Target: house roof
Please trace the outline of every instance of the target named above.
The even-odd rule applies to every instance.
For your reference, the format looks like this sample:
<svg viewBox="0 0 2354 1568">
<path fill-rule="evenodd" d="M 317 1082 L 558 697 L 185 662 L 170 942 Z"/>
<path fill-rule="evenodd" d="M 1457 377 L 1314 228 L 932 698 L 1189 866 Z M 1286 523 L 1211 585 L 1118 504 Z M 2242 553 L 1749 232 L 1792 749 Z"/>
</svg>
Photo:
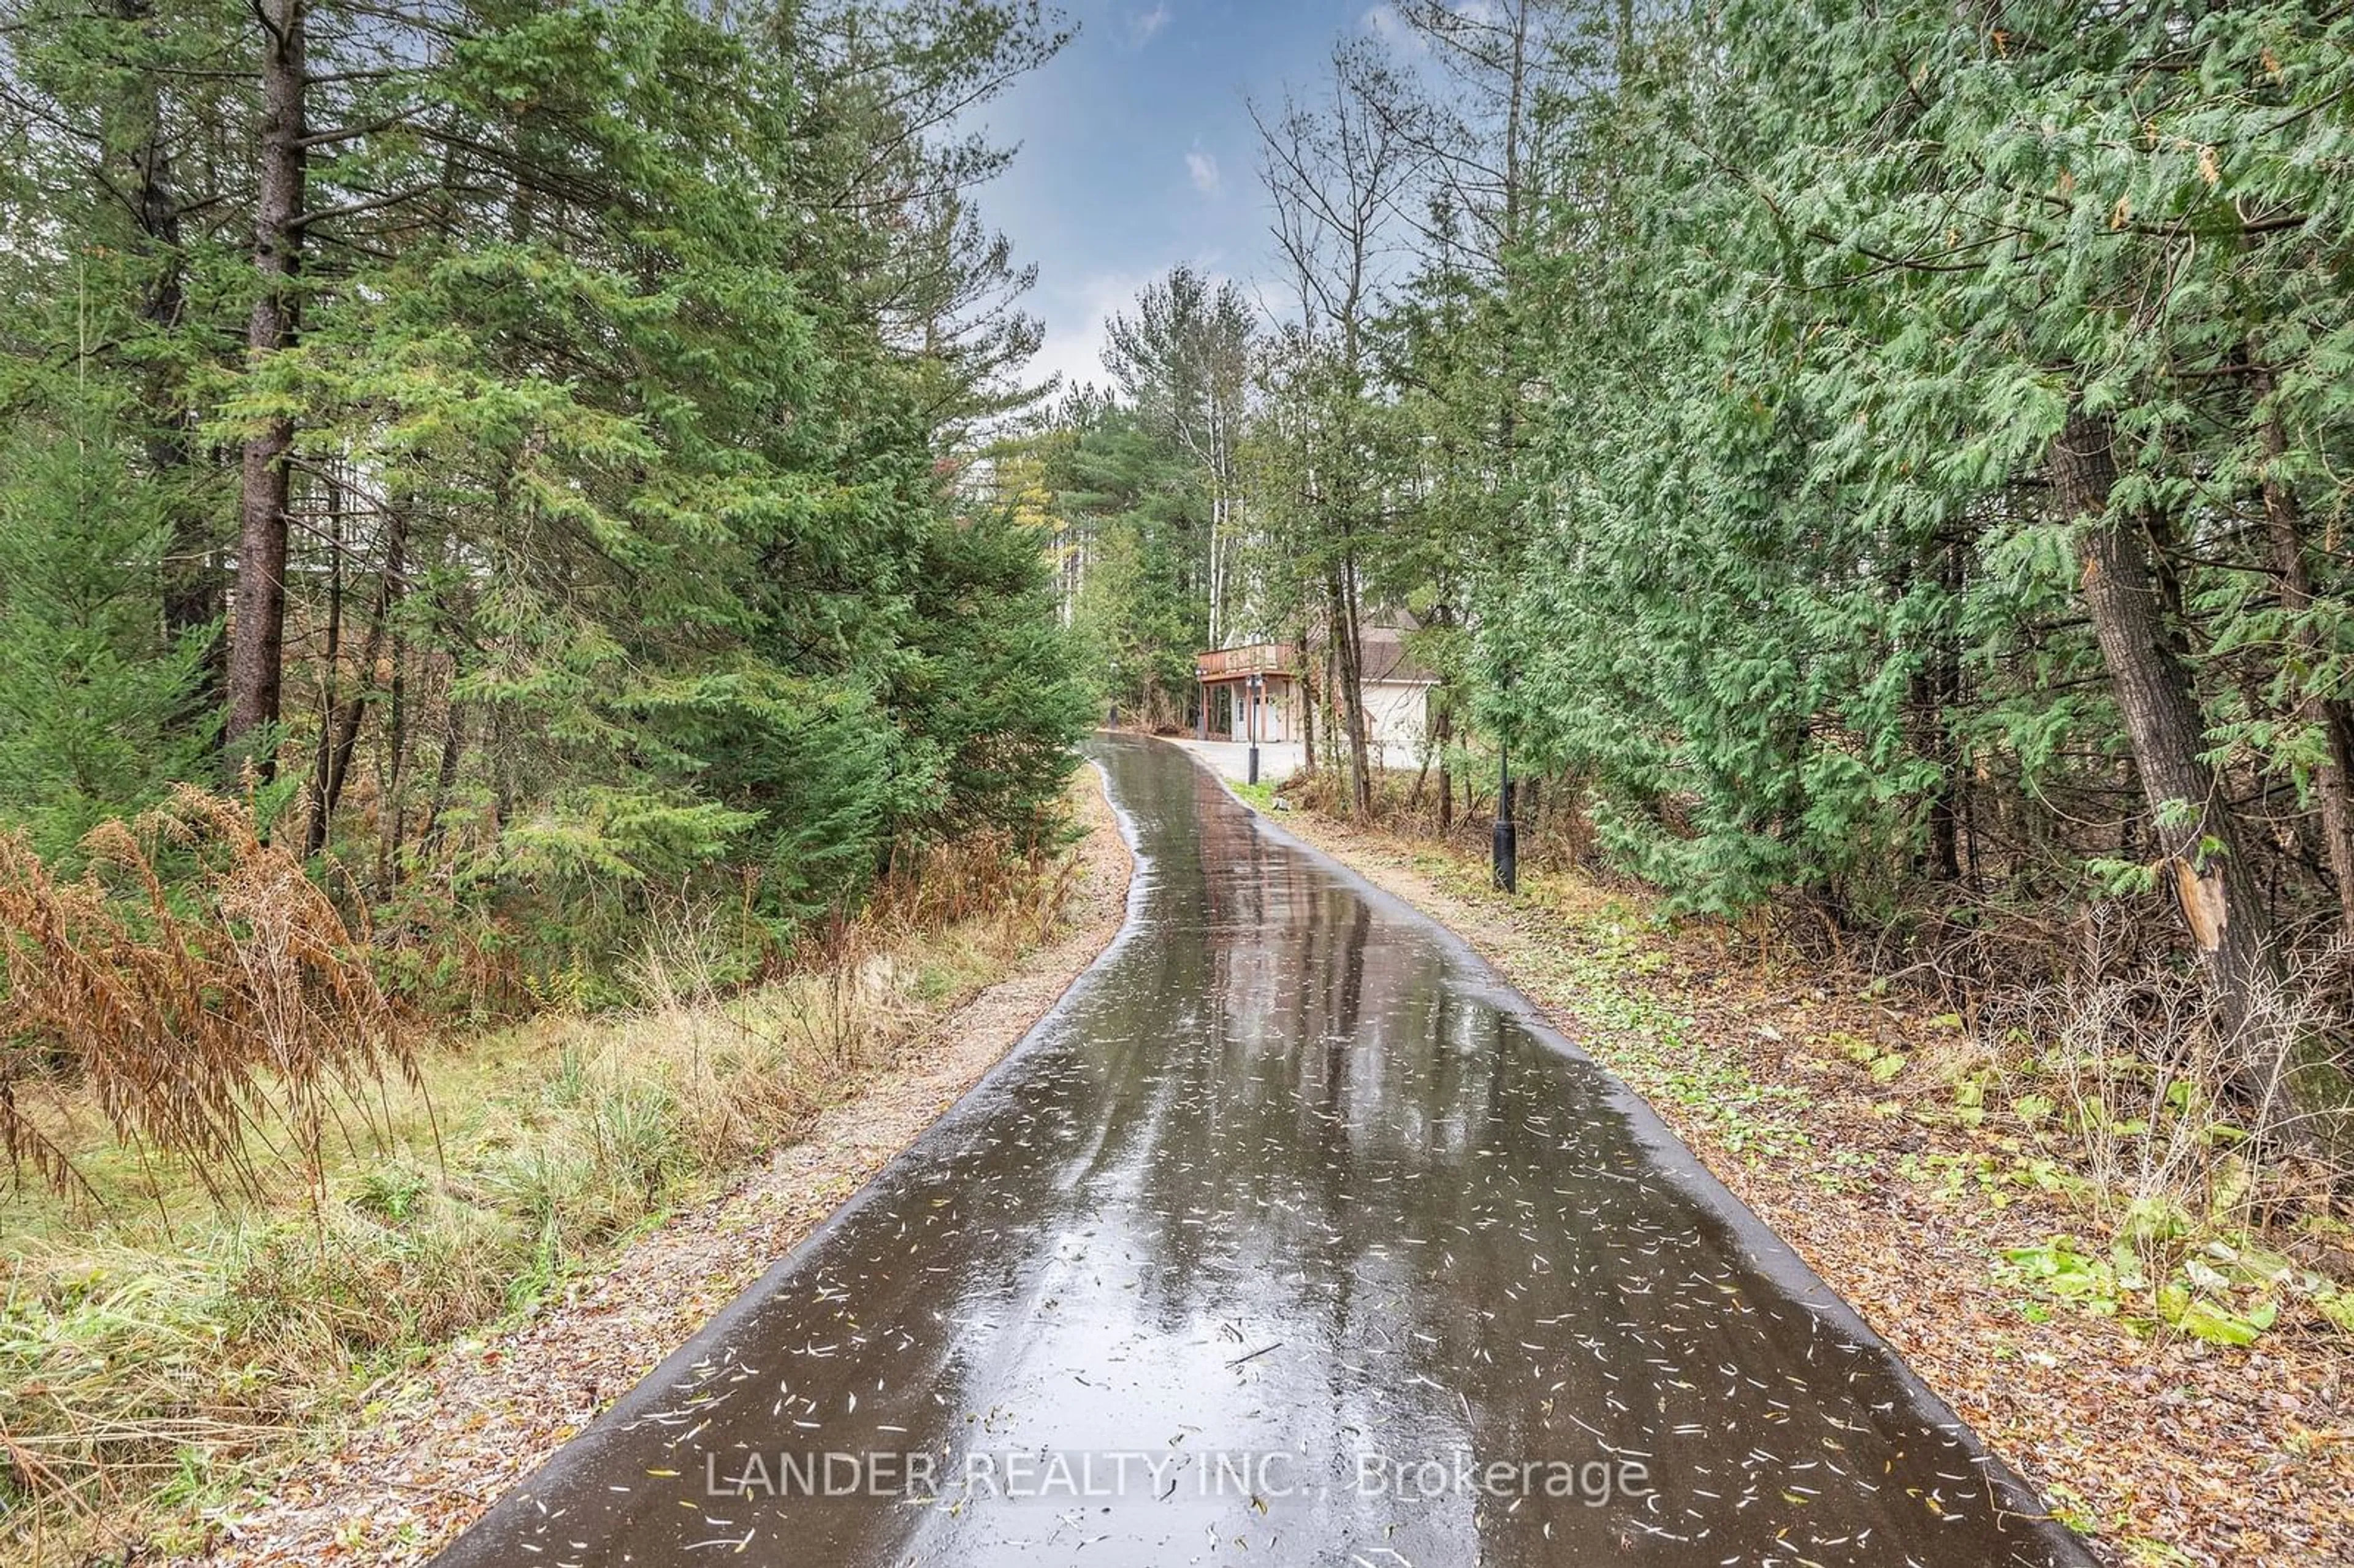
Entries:
<svg viewBox="0 0 2354 1568">
<path fill-rule="evenodd" d="M 1363 651 L 1363 681 L 1413 683 L 1436 683 L 1437 674 L 1413 657 L 1405 645 L 1409 628 L 1388 625 L 1368 625 L 1362 628 L 1360 635 Z"/>
</svg>

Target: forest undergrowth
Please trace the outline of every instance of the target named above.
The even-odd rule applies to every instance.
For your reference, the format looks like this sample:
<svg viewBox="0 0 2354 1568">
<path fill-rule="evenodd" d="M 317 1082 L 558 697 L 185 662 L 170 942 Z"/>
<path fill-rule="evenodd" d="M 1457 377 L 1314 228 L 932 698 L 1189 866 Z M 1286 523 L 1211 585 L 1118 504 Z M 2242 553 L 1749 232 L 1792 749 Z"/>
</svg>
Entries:
<svg viewBox="0 0 2354 1568">
<path fill-rule="evenodd" d="M 1069 847 L 981 833 L 900 856 L 857 914 L 821 921 L 760 980 L 745 980 L 732 909 L 710 899 L 652 912 L 615 972 L 628 1002 L 592 1008 L 545 976 L 511 987 L 540 997 L 530 1015 L 480 1027 L 420 1013 L 376 979 L 395 964 L 284 850 L 257 837 L 239 803 L 186 790 L 149 820 L 101 831 L 91 879 L 60 880 L 16 841 L 0 841 L 0 915 L 19 937 L 7 947 L 6 1039 L 13 1054 L 3 1115 L 17 1163 L 0 1272 L 0 1542 L 48 1562 L 138 1540 L 169 1548 L 171 1530 L 437 1347 L 521 1313 L 625 1242 L 797 1137 L 948 1012 L 1055 930 L 1077 862 Z M 193 852 L 203 870 L 164 887 L 152 860 Z"/>
</svg>

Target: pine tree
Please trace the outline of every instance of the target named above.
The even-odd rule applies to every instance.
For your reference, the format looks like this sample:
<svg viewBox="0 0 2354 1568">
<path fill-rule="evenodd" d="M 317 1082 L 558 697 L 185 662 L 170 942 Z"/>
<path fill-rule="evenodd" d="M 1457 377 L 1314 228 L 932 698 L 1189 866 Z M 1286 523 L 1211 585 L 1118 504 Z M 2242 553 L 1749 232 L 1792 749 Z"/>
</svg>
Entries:
<svg viewBox="0 0 2354 1568">
<path fill-rule="evenodd" d="M 78 409 L 61 429 L 37 430 L 19 424 L 0 460 L 0 821 L 27 829 L 36 852 L 70 863 L 80 837 L 105 817 L 133 813 L 158 802 L 171 781 L 202 772 L 205 736 L 186 729 L 180 717 L 198 683 L 210 627 L 167 634 L 158 588 L 173 528 L 148 495 L 123 482 L 130 454 L 100 412 Z"/>
<path fill-rule="evenodd" d="M 666 0 L 471 0 L 455 10 L 288 0 L 248 9 L 201 0 L 117 0 L 101 11 L 19 0 L 4 37 L 11 89 L 0 125 L 17 151 L 0 218 L 15 419 L 27 431 L 66 429 L 70 409 L 39 366 L 81 363 L 111 425 L 80 454 L 11 471 L 16 515 L 109 521 L 55 546 L 58 561 L 147 571 L 152 655 L 227 628 L 227 671 L 121 694 L 128 735 L 170 734 L 157 765 L 191 777 L 185 737 L 226 733 L 237 761 L 288 772 L 286 831 L 313 852 L 366 853 L 387 895 L 426 869 L 490 913 L 516 908 L 593 959 L 652 890 L 757 866 L 759 911 L 778 931 L 863 893 L 896 842 L 987 822 L 1028 832 L 1055 795 L 1079 724 L 1035 535 L 972 520 L 949 482 L 982 420 L 1010 407 L 1038 326 L 1014 304 L 1028 278 L 971 199 L 1007 158 L 959 119 L 1064 40 L 1036 4 L 779 4 L 714 13 Z M 24 657 L 85 630 L 28 587 L 10 598 Z M 990 705 L 961 676 L 1020 669 L 1034 703 Z M 75 360 L 65 301 L 78 280 L 89 352 Z M 569 934 L 546 910 L 588 909 Z"/>
</svg>

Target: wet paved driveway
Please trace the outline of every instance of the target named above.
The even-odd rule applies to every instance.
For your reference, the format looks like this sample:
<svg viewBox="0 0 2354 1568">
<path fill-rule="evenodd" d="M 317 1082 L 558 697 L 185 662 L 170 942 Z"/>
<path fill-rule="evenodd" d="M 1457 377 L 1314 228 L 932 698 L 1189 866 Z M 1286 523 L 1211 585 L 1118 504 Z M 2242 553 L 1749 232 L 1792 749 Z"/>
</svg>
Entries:
<svg viewBox="0 0 2354 1568">
<path fill-rule="evenodd" d="M 1119 737 L 1096 745 L 1140 853 L 1129 930 L 1034 1036 L 854 1203 L 449 1550 L 444 1564 L 1171 1565 L 1174 1564 L 2043 1563 L 2089 1561 L 2062 1531 L 2030 1520 L 2014 1484 L 1832 1297 L 1670 1141 L 1648 1112 L 1551 1033 L 1447 934 L 1261 825 L 1173 747 Z"/>
</svg>

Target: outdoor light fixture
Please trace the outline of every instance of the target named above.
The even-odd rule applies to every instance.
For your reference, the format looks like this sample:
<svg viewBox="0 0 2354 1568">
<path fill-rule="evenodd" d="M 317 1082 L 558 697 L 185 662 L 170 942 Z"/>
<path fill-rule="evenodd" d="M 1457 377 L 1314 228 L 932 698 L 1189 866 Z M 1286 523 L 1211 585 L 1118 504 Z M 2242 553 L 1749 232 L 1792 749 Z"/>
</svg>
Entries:
<svg viewBox="0 0 2354 1568">
<path fill-rule="evenodd" d="M 1493 829 L 1492 857 L 1493 887 L 1509 895 L 1516 893 L 1516 826 L 1514 821 L 1515 785 L 1510 774 L 1508 748 L 1500 743 L 1500 789 L 1498 808 Z"/>
<path fill-rule="evenodd" d="M 1255 787 L 1259 781 L 1258 714 L 1265 676 L 1260 673 L 1252 673 L 1246 679 L 1246 683 L 1249 706 L 1247 719 L 1249 740 L 1247 762 L 1247 782 Z"/>
</svg>

